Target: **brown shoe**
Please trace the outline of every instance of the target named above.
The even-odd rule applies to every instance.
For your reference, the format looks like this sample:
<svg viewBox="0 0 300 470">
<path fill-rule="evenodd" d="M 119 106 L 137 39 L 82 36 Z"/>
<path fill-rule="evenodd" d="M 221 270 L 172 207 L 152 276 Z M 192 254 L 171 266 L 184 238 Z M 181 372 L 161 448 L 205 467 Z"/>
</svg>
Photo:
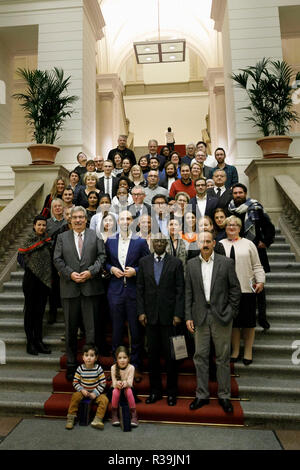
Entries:
<svg viewBox="0 0 300 470">
<path fill-rule="evenodd" d="M 137 414 L 136 408 L 132 408 L 131 410 L 130 408 L 131 416 L 131 426 L 136 427 L 139 425 Z"/>
<path fill-rule="evenodd" d="M 69 415 L 68 413 L 67 418 L 67 422 L 65 428 L 66 429 L 70 430 L 73 429 L 75 420 L 76 419 L 76 415 Z"/>
<path fill-rule="evenodd" d="M 134 379 L 136 383 L 140 383 L 142 381 L 142 377 L 143 377 L 141 372 L 137 369 L 135 369 L 134 378 Z"/>
<path fill-rule="evenodd" d="M 101 418 L 100 418 L 96 416 L 95 416 L 94 420 L 91 422 L 91 426 L 97 429 L 103 430 L 104 428 L 104 424 Z"/>
</svg>

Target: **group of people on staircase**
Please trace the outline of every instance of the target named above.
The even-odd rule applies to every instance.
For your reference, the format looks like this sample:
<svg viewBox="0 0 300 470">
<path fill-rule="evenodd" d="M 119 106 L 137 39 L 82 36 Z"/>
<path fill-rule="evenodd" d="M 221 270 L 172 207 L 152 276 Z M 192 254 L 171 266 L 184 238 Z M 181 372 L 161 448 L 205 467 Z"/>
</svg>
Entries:
<svg viewBox="0 0 300 470">
<path fill-rule="evenodd" d="M 90 348 L 84 352 L 84 368 L 91 372 L 96 363 L 87 356 L 112 354 L 115 360 L 124 341 L 124 327 L 128 324 L 130 343 L 130 380 L 124 371 L 129 365 L 129 353 L 123 351 L 128 360 L 125 367 L 118 365 L 114 388 L 122 389 L 123 375 L 128 379 L 127 388 L 142 380 L 144 354 L 148 360 L 150 391 L 146 403 L 151 404 L 163 398 L 160 357 L 164 357 L 167 376 L 167 404 L 174 407 L 177 403 L 178 361 L 174 360 L 170 340 L 180 334 L 185 336 L 189 352 L 193 354 L 197 378 L 196 397 L 190 405 L 192 411 L 209 403 L 209 381 L 212 355 L 216 357 L 216 373 L 219 402 L 225 412 L 233 412 L 230 396 L 230 363 L 242 359 L 245 366 L 251 365 L 256 322 L 256 305 L 258 305 L 258 322 L 265 330 L 270 327 L 266 317 L 265 275 L 270 269 L 266 250 L 274 240 L 275 228 L 260 203 L 248 197 L 246 186 L 239 182 L 237 168 L 226 163 L 226 154 L 224 148 L 217 148 L 213 156 L 207 154 L 207 143 L 187 144 L 185 157 L 165 145 L 158 154 L 158 143 L 154 138 L 148 141 L 149 154 L 141 156 L 137 164 L 134 152 L 127 147 L 126 136 L 120 135 L 117 147 L 110 151 L 106 160 L 101 155 L 89 160 L 83 152 L 77 155 L 78 166 L 69 173 L 69 182 L 59 176 L 54 182 L 40 214 L 35 217 L 31 236 L 19 251 L 19 260 L 25 269 L 23 288 L 25 297 L 24 322 L 28 354 L 51 353 L 50 349 L 43 342 L 42 325 L 46 304 L 49 297 L 49 323 L 56 322 L 57 308 L 63 306 L 67 360 L 67 380 L 78 380 L 77 341 L 80 327 Z M 101 408 L 92 425 L 100 429 L 107 403 L 101 399 Z M 78 403 L 75 398 L 69 411 L 70 420 L 68 429 L 72 429 Z M 88 390 L 94 399 L 104 391 L 91 374 L 95 392 Z M 126 392 L 131 405 L 133 425 L 137 425 L 133 396 Z M 111 344 L 107 343 L 107 328 L 110 320 L 112 328 Z M 84 396 L 86 388 L 76 383 L 76 392 Z M 116 391 L 113 396 L 114 411 L 120 394 Z M 244 340 L 243 358 L 240 350 L 241 336 Z M 115 411 L 112 424 L 119 424 Z"/>
</svg>

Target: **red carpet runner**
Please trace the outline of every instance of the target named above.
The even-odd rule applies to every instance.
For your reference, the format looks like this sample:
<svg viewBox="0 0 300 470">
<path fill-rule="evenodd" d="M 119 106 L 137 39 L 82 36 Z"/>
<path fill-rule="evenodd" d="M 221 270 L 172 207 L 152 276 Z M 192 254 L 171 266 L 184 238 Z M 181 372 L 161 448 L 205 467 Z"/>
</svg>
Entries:
<svg viewBox="0 0 300 470">
<path fill-rule="evenodd" d="M 166 397 L 152 405 L 146 405 L 145 400 L 149 393 L 149 378 L 147 373 L 144 373 L 142 382 L 133 386 L 142 402 L 137 404 L 138 415 L 140 420 L 179 423 L 199 423 L 227 425 L 244 425 L 243 412 L 241 407 L 239 401 L 233 400 L 232 402 L 234 410 L 234 414 L 226 414 L 218 403 L 217 396 L 217 382 L 210 382 L 210 404 L 196 411 L 190 411 L 189 405 L 195 396 L 196 382 L 193 361 L 190 359 L 180 361 L 180 371 L 178 383 L 178 397 L 177 405 L 173 407 L 168 406 Z M 73 391 L 72 384 L 65 379 L 65 371 L 63 370 L 56 375 L 53 380 L 53 393 L 44 406 L 45 414 L 49 416 L 66 416 L 71 397 Z M 101 364 L 108 378 L 110 375 L 110 368 L 112 364 L 112 358 L 106 357 L 102 357 Z M 231 377 L 232 398 L 238 398 L 238 385 L 234 377 Z M 66 368 L 66 356 L 62 356 L 60 365 L 62 370 Z M 163 383 L 165 386 L 166 380 L 165 375 L 163 375 Z M 144 370 L 148 370 L 146 361 Z M 110 416 L 110 407 L 108 413 Z M 78 357 L 79 363 L 81 358 Z"/>
</svg>

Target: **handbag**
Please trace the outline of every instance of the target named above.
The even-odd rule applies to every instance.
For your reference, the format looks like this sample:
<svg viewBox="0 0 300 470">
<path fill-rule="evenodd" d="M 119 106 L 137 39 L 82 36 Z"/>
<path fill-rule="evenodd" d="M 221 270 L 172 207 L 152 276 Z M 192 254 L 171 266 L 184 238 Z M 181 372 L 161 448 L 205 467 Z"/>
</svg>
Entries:
<svg viewBox="0 0 300 470">
<path fill-rule="evenodd" d="M 176 360 L 180 360 L 188 357 L 188 354 L 186 344 L 185 336 L 183 335 L 176 335 L 178 336 L 174 336 L 170 337 L 171 351 L 171 355 L 172 359 Z"/>
</svg>

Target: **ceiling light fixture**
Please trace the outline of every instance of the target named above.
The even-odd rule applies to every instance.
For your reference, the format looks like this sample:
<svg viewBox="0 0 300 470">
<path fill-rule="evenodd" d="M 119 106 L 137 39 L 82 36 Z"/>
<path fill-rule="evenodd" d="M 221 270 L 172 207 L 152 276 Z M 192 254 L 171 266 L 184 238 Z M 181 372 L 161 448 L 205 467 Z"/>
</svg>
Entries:
<svg viewBox="0 0 300 470">
<path fill-rule="evenodd" d="M 136 42 L 133 44 L 137 62 L 139 64 L 156 63 L 179 62 L 185 62 L 185 54 L 186 44 L 185 39 L 180 39 L 160 40 L 160 19 L 159 0 L 157 9 L 158 13 L 158 40 L 149 41 L 141 42 Z M 172 51 L 172 55 L 170 55 L 170 51 Z"/>
</svg>

